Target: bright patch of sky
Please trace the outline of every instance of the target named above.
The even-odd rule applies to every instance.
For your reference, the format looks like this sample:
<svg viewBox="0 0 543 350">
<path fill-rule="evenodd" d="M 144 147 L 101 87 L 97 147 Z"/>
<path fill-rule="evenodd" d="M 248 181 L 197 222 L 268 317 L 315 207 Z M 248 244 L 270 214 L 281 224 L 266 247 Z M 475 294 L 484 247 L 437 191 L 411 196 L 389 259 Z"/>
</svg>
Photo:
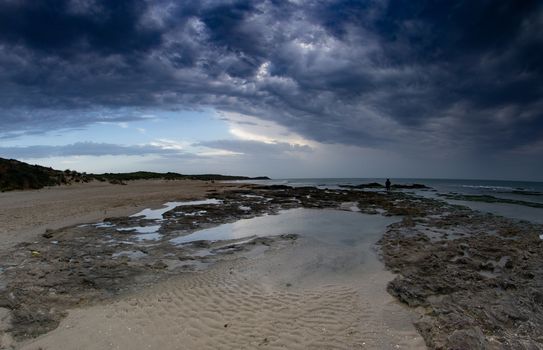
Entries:
<svg viewBox="0 0 543 350">
<path fill-rule="evenodd" d="M 113 143 L 127 145 L 135 145 L 148 144 L 162 140 L 167 140 L 189 145 L 201 141 L 230 138 L 229 124 L 224 120 L 213 110 L 206 110 L 202 111 L 158 111 L 147 114 L 142 114 L 143 119 L 131 122 L 107 123 L 98 123 L 82 128 L 57 131 L 36 135 L 25 136 L 18 138 L 3 140 L 2 147 L 20 147 L 36 145 L 62 145 L 80 142 Z"/>
</svg>

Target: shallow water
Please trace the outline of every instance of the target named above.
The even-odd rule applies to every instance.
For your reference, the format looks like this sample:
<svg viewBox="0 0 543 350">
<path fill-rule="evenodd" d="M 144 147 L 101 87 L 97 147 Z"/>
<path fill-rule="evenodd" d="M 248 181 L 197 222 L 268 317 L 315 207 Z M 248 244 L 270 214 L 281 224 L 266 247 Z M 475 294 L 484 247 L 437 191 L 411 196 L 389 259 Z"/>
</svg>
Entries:
<svg viewBox="0 0 543 350">
<path fill-rule="evenodd" d="M 122 227 L 116 228 L 117 231 L 132 234 L 132 237 L 138 241 L 155 241 L 159 240 L 163 237 L 159 232 L 162 222 L 164 221 L 163 214 L 177 207 L 182 206 L 218 204 L 222 204 L 223 200 L 211 199 L 204 200 L 175 202 L 168 202 L 163 205 L 163 207 L 156 209 L 147 208 L 137 213 L 130 216 L 131 217 L 143 217 L 141 219 L 152 220 L 159 224 L 147 226 L 142 226 Z M 100 222 L 91 225 L 97 228 L 110 228 L 117 226 L 109 222 Z M 191 215 L 201 215 L 207 212 L 203 210 L 190 214 Z M 81 225 L 78 227 L 87 227 L 89 224 Z"/>
<path fill-rule="evenodd" d="M 131 215 L 131 217 L 137 217 L 142 216 L 146 219 L 151 220 L 159 220 L 163 218 L 163 214 L 179 206 L 201 205 L 216 204 L 221 204 L 222 202 L 221 200 L 213 199 L 208 199 L 204 200 L 191 201 L 175 202 L 169 202 L 165 203 L 163 208 L 153 209 L 148 208 L 141 211 L 135 214 Z"/>
<path fill-rule="evenodd" d="M 278 214 L 245 219 L 207 229 L 197 231 L 191 234 L 174 238 L 168 242 L 180 247 L 201 240 L 224 242 L 222 246 L 216 242 L 213 248 L 197 248 L 190 255 L 204 258 L 232 249 L 232 245 L 248 243 L 256 237 L 295 234 L 300 236 L 295 240 L 284 240 L 282 248 L 268 252 L 265 259 L 261 259 L 269 248 L 264 244 L 257 244 L 244 255 L 259 262 L 249 268 L 249 279 L 258 280 L 260 285 L 271 291 L 286 288 L 290 290 L 319 290 L 333 288 L 356 291 L 362 303 L 383 298 L 387 300 L 387 313 L 378 319 L 384 324 L 390 322 L 412 329 L 411 322 L 396 304 L 391 304 L 392 299 L 385 291 L 386 284 L 393 276 L 386 271 L 375 249 L 375 244 L 382 236 L 388 225 L 400 220 L 400 217 L 388 217 L 343 210 L 298 208 L 282 211 Z M 418 337 L 413 329 L 411 332 L 409 338 Z"/>
<path fill-rule="evenodd" d="M 153 225 L 151 226 L 139 226 L 124 228 L 117 228 L 117 231 L 133 231 L 142 234 L 149 234 L 157 232 L 160 229 L 161 225 Z"/>
<path fill-rule="evenodd" d="M 320 209 L 292 209 L 281 212 L 277 215 L 270 215 L 248 219 L 243 219 L 236 222 L 198 231 L 191 234 L 174 238 L 170 242 L 174 244 L 183 244 L 200 240 L 210 240 L 210 241 L 239 239 L 254 236 L 271 236 L 283 234 L 296 234 L 318 240 L 324 243 L 336 245 L 350 245 L 370 242 L 373 243 L 379 239 L 388 225 L 398 220 L 397 218 L 388 217 L 336 210 Z"/>
<path fill-rule="evenodd" d="M 439 196 L 434 192 L 417 191 L 416 194 L 425 197 L 444 201 L 451 204 L 465 206 L 471 209 L 494 214 L 509 218 L 530 221 L 536 223 L 543 224 L 543 209 L 530 207 L 522 205 L 503 203 L 491 203 L 472 201 L 466 201 L 449 199 Z M 519 198 L 510 198 L 514 200 Z"/>
<path fill-rule="evenodd" d="M 521 205 L 500 203 L 491 203 L 467 201 L 451 200 L 446 201 L 452 204 L 457 204 L 466 206 L 474 210 L 491 213 L 510 218 L 530 221 L 536 223 L 543 224 L 543 209 L 537 208 L 533 208 Z"/>
</svg>

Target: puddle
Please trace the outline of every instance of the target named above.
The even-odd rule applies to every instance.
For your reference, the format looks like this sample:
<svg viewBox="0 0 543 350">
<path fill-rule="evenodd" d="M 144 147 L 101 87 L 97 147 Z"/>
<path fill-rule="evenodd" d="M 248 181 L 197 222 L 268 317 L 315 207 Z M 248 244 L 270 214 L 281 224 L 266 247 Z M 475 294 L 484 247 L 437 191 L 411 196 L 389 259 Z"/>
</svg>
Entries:
<svg viewBox="0 0 543 350">
<path fill-rule="evenodd" d="M 214 204 L 223 204 L 222 200 L 212 199 L 208 199 L 204 200 L 191 201 L 173 202 L 169 202 L 165 203 L 163 208 L 156 209 L 152 209 L 148 208 L 130 216 L 131 217 L 138 217 L 143 216 L 144 219 L 153 220 L 159 220 L 163 219 L 163 214 L 179 206 L 205 205 Z"/>
<path fill-rule="evenodd" d="M 120 232 L 126 231 L 130 233 L 134 232 L 139 233 L 133 236 L 137 241 L 149 240 L 160 240 L 162 236 L 158 231 L 162 225 L 154 225 L 152 226 L 140 226 L 125 228 L 117 228 L 116 230 Z"/>
<path fill-rule="evenodd" d="M 94 224 L 93 225 L 94 227 L 99 228 L 106 228 L 115 227 L 115 225 L 109 222 L 102 222 Z"/>
<path fill-rule="evenodd" d="M 202 249 L 195 251 L 196 252 L 190 254 L 191 256 L 196 257 L 206 257 L 215 255 L 216 254 L 210 251 L 212 250 L 208 249 Z"/>
<path fill-rule="evenodd" d="M 124 228 L 118 228 L 115 230 L 120 231 L 134 231 L 141 234 L 150 234 L 155 233 L 160 229 L 161 225 L 155 225 L 151 226 L 140 226 Z"/>
<path fill-rule="evenodd" d="M 115 225 L 109 222 L 98 222 L 100 223 L 90 224 L 84 224 L 76 226 L 79 228 L 83 228 L 91 226 L 98 228 L 107 228 L 114 227 Z"/>
<path fill-rule="evenodd" d="M 264 199 L 264 197 L 259 195 L 246 194 L 242 194 L 241 197 L 250 198 L 255 198 Z"/>
<path fill-rule="evenodd" d="M 483 277 L 491 279 L 491 278 L 495 278 L 499 276 L 500 275 L 493 272 L 487 271 L 478 271 L 478 274 L 482 276 Z"/>
<path fill-rule="evenodd" d="M 153 209 L 147 208 L 137 213 L 130 216 L 131 217 L 142 217 L 142 219 L 153 220 L 156 222 L 163 222 L 163 214 L 179 206 L 207 205 L 222 204 L 223 200 L 211 199 L 207 199 L 205 200 L 174 202 L 166 202 L 163 207 L 158 209 Z M 105 221 L 90 225 L 99 228 L 116 228 L 117 231 L 135 234 L 132 237 L 139 241 L 154 240 L 152 241 L 160 240 L 163 236 L 158 232 L 162 225 L 141 226 L 137 226 L 122 228 L 120 228 L 110 222 Z M 205 215 L 206 211 L 204 209 L 193 213 L 184 213 L 188 216 Z M 89 224 L 77 226 L 80 227 L 85 227 L 90 226 Z"/>
<path fill-rule="evenodd" d="M 199 210 L 201 211 L 191 212 L 182 212 L 181 214 L 185 216 L 202 216 L 206 214 L 208 212 L 205 210 Z"/>
</svg>

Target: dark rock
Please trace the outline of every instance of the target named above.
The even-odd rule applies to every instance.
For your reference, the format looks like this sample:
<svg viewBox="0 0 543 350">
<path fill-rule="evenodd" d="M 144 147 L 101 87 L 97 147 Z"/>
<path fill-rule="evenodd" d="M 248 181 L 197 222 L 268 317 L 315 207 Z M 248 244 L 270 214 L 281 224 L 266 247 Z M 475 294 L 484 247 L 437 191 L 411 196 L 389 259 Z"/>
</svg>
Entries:
<svg viewBox="0 0 543 350">
<path fill-rule="evenodd" d="M 272 190 L 270 191 L 277 190 L 288 190 L 293 188 L 291 186 L 281 185 L 271 185 L 269 186 L 255 186 L 254 189 L 267 190 Z"/>
<path fill-rule="evenodd" d="M 425 300 L 428 293 L 424 292 L 417 284 L 407 278 L 403 278 L 397 277 L 392 281 L 388 284 L 387 289 L 388 292 L 399 299 L 401 301 L 412 307 L 422 306 L 428 304 Z"/>
<path fill-rule="evenodd" d="M 43 237 L 48 239 L 53 237 L 53 230 L 47 229 L 46 230 L 44 234 L 42 234 L 42 238 Z"/>
<path fill-rule="evenodd" d="M 495 266 L 494 263 L 490 262 L 482 262 L 480 265 L 480 269 L 484 270 L 493 271 Z"/>
<path fill-rule="evenodd" d="M 340 187 L 347 188 L 357 189 L 372 188 L 384 188 L 384 185 L 374 182 L 372 183 L 368 183 L 356 185 L 340 185 Z"/>
<path fill-rule="evenodd" d="M 473 327 L 475 328 L 467 329 L 455 330 L 451 335 L 447 337 L 446 348 L 452 350 L 476 350 L 480 349 L 482 350 L 486 349 L 486 343 L 485 337 L 483 333 L 479 327 Z"/>
<path fill-rule="evenodd" d="M 542 305 L 543 307 L 543 292 L 538 290 L 533 290 L 532 292 L 532 296 L 534 303 L 538 305 Z"/>
<path fill-rule="evenodd" d="M 162 261 L 157 261 L 153 264 L 149 264 L 150 267 L 154 269 L 161 270 L 161 269 L 165 269 L 169 266 Z"/>
<path fill-rule="evenodd" d="M 396 189 L 429 189 L 431 188 L 427 186 L 422 184 L 418 184 L 414 183 L 416 184 L 393 184 L 391 187 L 391 188 Z"/>
<path fill-rule="evenodd" d="M 199 241 L 195 241 L 191 242 L 191 245 L 195 248 L 210 248 L 211 246 L 210 242 L 209 241 L 201 240 L 197 240 Z"/>
<path fill-rule="evenodd" d="M 511 193 L 523 195 L 534 196 L 543 196 L 543 192 L 534 191 L 522 190 L 512 190 Z"/>
<path fill-rule="evenodd" d="M 504 267 L 508 269 L 512 269 L 514 267 L 513 263 L 511 259 L 509 259 L 504 265 Z"/>
</svg>

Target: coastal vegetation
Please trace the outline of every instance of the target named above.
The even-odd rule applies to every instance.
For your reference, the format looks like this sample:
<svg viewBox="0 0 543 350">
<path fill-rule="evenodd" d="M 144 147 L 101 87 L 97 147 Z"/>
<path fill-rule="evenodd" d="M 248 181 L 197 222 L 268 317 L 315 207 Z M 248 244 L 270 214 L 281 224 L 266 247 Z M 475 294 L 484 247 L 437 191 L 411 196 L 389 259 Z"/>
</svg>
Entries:
<svg viewBox="0 0 543 350">
<path fill-rule="evenodd" d="M 4 191 L 34 189 L 39 189 L 48 186 L 68 185 L 74 183 L 84 183 L 93 181 L 108 182 L 115 184 L 124 184 L 124 181 L 157 179 L 174 180 L 188 180 L 217 181 L 237 180 L 260 179 L 269 179 L 266 177 L 255 177 L 235 176 L 215 174 L 204 174 L 192 175 L 175 173 L 173 172 L 161 173 L 141 171 L 126 173 L 117 173 L 89 174 L 68 169 L 63 171 L 37 165 L 33 165 L 16 160 L 0 158 L 0 191 Z"/>
<path fill-rule="evenodd" d="M 72 181 L 80 181 L 85 180 L 81 173 L 64 172 L 50 168 L 44 167 L 37 165 L 32 165 L 12 159 L 6 159 L 0 158 L 0 191 L 18 190 L 27 189 L 38 189 L 47 186 L 52 186 L 70 183 Z"/>
</svg>

